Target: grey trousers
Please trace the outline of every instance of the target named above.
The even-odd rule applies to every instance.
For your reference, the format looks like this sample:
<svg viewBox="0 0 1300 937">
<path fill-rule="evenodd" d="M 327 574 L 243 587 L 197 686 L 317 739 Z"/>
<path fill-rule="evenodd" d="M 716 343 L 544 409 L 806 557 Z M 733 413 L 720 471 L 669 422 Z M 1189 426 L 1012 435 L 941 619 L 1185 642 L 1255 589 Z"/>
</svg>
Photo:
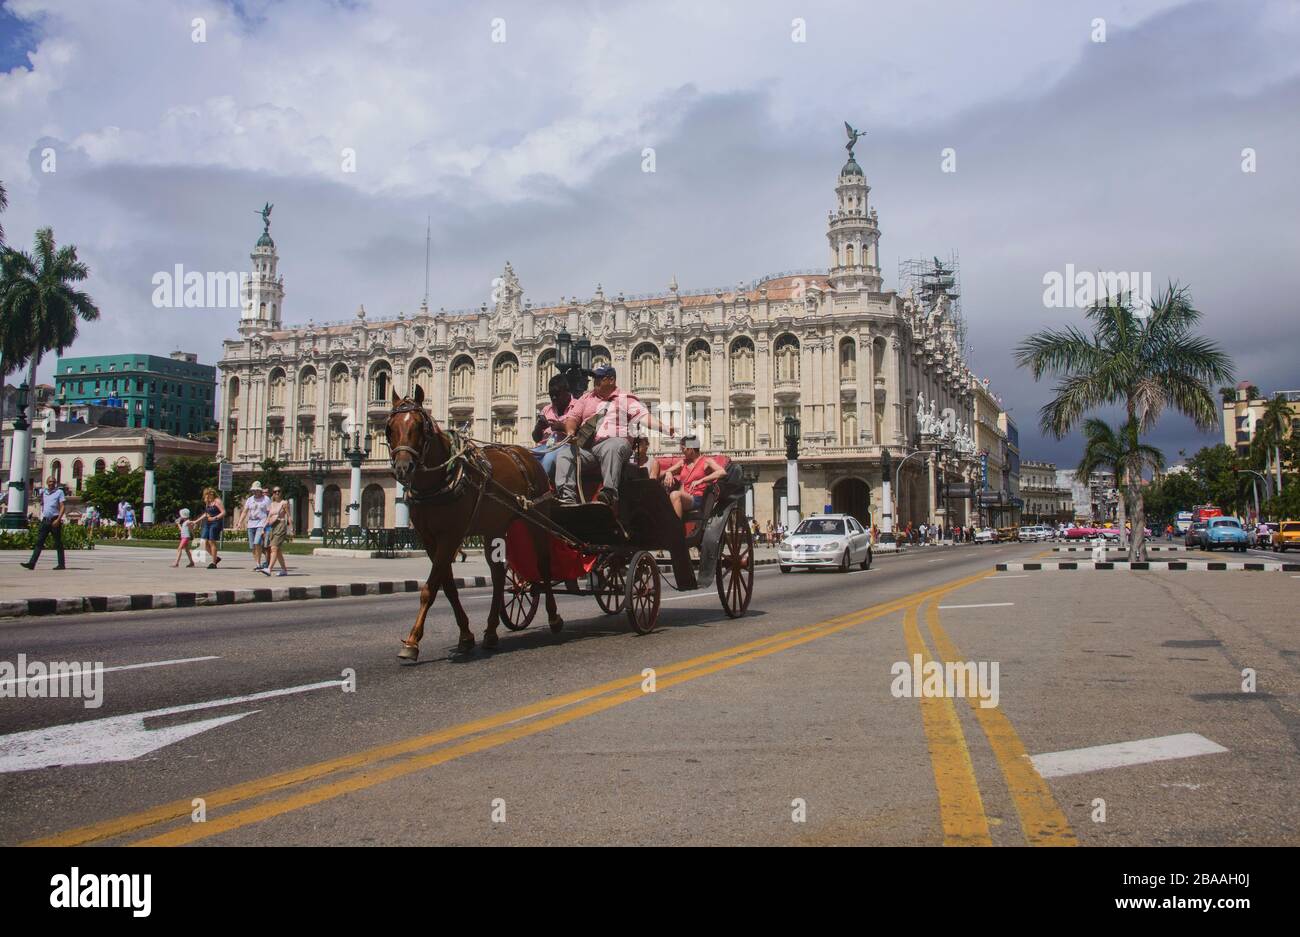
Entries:
<svg viewBox="0 0 1300 937">
<path fill-rule="evenodd" d="M 632 449 L 630 440 L 624 437 L 611 437 L 593 445 L 592 450 L 578 450 L 580 458 L 584 464 L 599 463 L 604 485 L 617 491 L 624 466 L 628 463 Z M 555 476 L 558 496 L 563 500 L 577 500 L 577 464 L 572 446 L 567 445 L 559 447 L 555 468 Z M 589 499 L 592 492 L 584 491 Z"/>
</svg>

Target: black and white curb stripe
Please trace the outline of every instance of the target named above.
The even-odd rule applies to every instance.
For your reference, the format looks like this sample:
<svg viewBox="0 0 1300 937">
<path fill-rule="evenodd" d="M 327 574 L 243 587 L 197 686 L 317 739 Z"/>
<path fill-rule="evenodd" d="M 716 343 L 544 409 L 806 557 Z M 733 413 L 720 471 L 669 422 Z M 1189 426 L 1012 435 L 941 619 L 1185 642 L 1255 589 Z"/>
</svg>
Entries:
<svg viewBox="0 0 1300 937">
<path fill-rule="evenodd" d="M 1145 562 L 1111 562 L 1069 561 L 1034 563 L 998 563 L 995 568 L 999 572 L 1107 570 L 1150 571 L 1244 571 L 1300 573 L 1300 563 L 1248 562 L 1190 562 L 1174 560 L 1158 560 Z"/>
<path fill-rule="evenodd" d="M 1180 546 L 1152 546 L 1146 548 L 1148 552 L 1187 552 L 1188 548 Z M 1077 547 L 1054 547 L 1052 552 L 1066 552 L 1070 553 L 1079 552 L 1083 552 L 1090 553 L 1094 549 L 1090 546 L 1081 546 Z M 1108 550 L 1113 549 L 1114 552 L 1126 552 L 1126 548 L 1110 547 L 1108 546 Z"/>
<path fill-rule="evenodd" d="M 385 580 L 378 581 L 302 586 L 267 587 L 193 592 L 146 593 L 126 595 L 108 595 L 67 598 L 30 598 L 13 601 L 0 601 L 0 617 L 14 617 L 198 607 L 315 599 L 328 599 L 370 595 L 386 595 L 420 591 L 422 580 Z M 456 577 L 456 588 L 476 588 L 490 585 L 490 578 L 485 576 Z"/>
</svg>

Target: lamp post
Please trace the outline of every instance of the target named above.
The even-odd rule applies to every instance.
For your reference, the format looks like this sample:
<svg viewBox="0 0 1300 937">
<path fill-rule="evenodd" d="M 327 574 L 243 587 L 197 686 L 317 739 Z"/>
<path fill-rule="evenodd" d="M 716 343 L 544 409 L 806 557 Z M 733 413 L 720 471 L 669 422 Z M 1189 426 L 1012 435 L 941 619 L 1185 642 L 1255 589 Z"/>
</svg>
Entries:
<svg viewBox="0 0 1300 937">
<path fill-rule="evenodd" d="M 556 370 L 567 378 L 572 395 L 577 398 L 586 392 L 592 359 L 590 340 L 583 335 L 575 343 L 567 330 L 562 330 L 556 337 Z"/>
<path fill-rule="evenodd" d="M 5 529 L 25 529 L 26 525 L 27 492 L 30 450 L 30 426 L 26 417 L 29 389 L 25 381 L 17 390 L 17 410 L 13 425 L 11 444 L 9 486 L 7 508 L 3 524 Z"/>
<path fill-rule="evenodd" d="M 888 448 L 882 448 L 881 455 L 882 496 L 881 532 L 880 542 L 894 542 L 893 529 L 892 472 L 892 456 Z"/>
<path fill-rule="evenodd" d="M 344 456 L 349 460 L 351 468 L 350 489 L 350 502 L 348 506 L 349 534 L 358 534 L 361 527 L 361 469 L 362 461 L 369 458 L 372 444 L 369 435 L 356 428 L 350 434 L 345 431 L 339 433 Z"/>
<path fill-rule="evenodd" d="M 800 439 L 800 420 L 791 415 L 784 419 L 784 436 L 786 444 L 787 472 L 787 524 L 791 530 L 795 529 L 801 519 L 798 471 L 798 446 Z"/>
<path fill-rule="evenodd" d="M 755 504 L 754 485 L 758 479 L 759 475 L 757 468 L 750 466 L 746 466 L 742 468 L 742 477 L 746 486 L 746 516 L 753 519 L 755 511 Z"/>
<path fill-rule="evenodd" d="M 155 440 L 146 428 L 146 438 L 144 468 L 145 470 L 143 488 L 142 520 L 145 525 L 151 525 L 155 523 Z"/>
<path fill-rule="evenodd" d="M 313 510 L 314 524 L 309 536 L 314 539 L 323 538 L 324 531 L 323 522 L 323 506 L 324 482 L 331 469 L 331 462 L 323 458 L 321 453 L 317 452 L 311 455 L 309 460 L 308 475 L 314 486 L 314 501 Z"/>
</svg>

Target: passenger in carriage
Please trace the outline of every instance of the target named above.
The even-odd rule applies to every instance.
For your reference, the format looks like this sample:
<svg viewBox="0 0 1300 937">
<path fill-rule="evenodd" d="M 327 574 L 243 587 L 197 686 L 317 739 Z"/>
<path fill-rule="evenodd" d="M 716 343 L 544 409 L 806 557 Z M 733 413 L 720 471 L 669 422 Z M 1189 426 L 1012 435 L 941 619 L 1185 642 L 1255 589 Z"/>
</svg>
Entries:
<svg viewBox="0 0 1300 937">
<path fill-rule="evenodd" d="M 533 441 L 539 444 L 531 451 L 537 456 L 548 476 L 553 482 L 556 461 L 560 447 L 554 447 L 555 443 L 565 437 L 564 418 L 573 405 L 572 393 L 566 376 L 561 374 L 553 375 L 548 384 L 548 394 L 551 400 L 540 412 L 532 433 Z"/>
<path fill-rule="evenodd" d="M 615 368 L 603 364 L 592 372 L 594 380 L 593 388 L 576 401 L 566 414 L 564 433 L 571 438 L 585 421 L 599 416 L 591 449 L 579 448 L 576 460 L 572 444 L 559 447 L 555 468 L 557 498 L 562 503 L 577 503 L 578 458 L 585 464 L 599 464 L 603 486 L 597 498 L 612 506 L 617 502 L 619 484 L 632 453 L 632 436 L 641 433 L 643 426 L 672 437 L 674 432 L 653 416 L 638 398 L 617 387 Z"/>
<path fill-rule="evenodd" d="M 701 508 L 707 486 L 725 476 L 726 470 L 710 457 L 702 456 L 698 436 L 685 436 L 682 440 L 682 459 L 668 466 L 660 476 L 665 487 L 671 489 L 677 482 L 681 487 L 668 493 L 676 515 L 681 518 L 690 510 Z"/>
</svg>

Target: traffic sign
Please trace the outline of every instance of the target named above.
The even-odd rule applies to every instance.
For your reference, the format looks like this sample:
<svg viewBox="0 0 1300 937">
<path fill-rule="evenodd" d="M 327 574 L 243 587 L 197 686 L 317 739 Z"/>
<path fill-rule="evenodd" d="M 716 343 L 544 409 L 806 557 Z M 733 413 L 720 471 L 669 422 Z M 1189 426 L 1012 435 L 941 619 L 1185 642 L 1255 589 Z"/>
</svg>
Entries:
<svg viewBox="0 0 1300 937">
<path fill-rule="evenodd" d="M 230 462 L 223 460 L 219 463 L 219 474 L 218 489 L 222 491 L 230 491 L 233 486 L 233 468 Z"/>
</svg>

